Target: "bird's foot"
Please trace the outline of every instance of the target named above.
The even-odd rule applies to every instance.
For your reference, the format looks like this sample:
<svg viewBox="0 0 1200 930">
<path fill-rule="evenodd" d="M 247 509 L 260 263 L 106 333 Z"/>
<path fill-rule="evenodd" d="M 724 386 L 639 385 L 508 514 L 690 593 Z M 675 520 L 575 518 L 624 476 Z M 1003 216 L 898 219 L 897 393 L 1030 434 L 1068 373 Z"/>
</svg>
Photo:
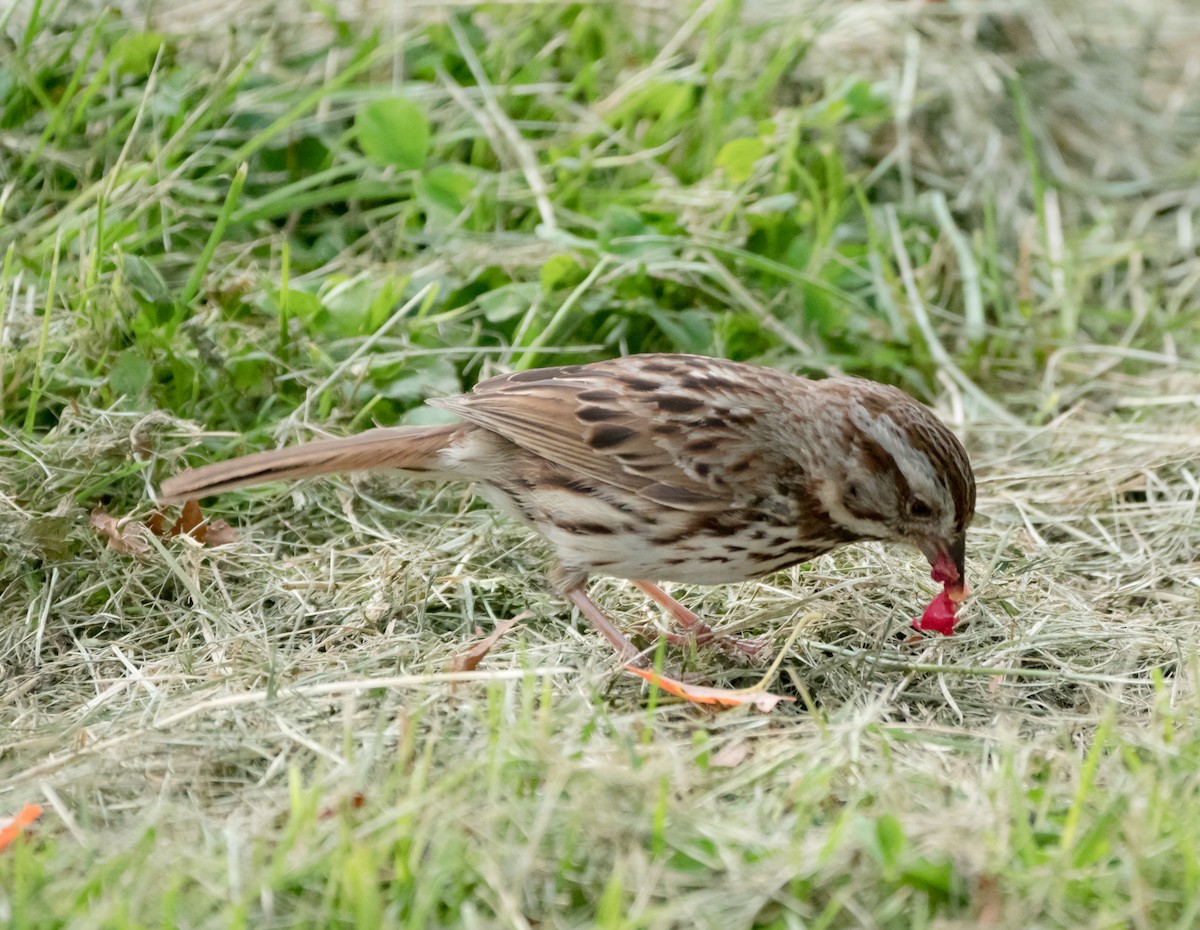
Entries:
<svg viewBox="0 0 1200 930">
<path fill-rule="evenodd" d="M 661 638 L 675 647 L 687 648 L 692 646 L 705 647 L 712 646 L 728 653 L 734 653 L 747 656 L 758 656 L 770 643 L 765 637 L 741 638 L 721 634 L 706 627 L 700 630 L 692 630 L 680 633 L 663 631 L 649 624 L 633 628 L 635 633 L 651 638 Z"/>
<path fill-rule="evenodd" d="M 772 710 L 780 701 L 794 701 L 794 698 L 773 694 L 767 691 L 767 684 L 773 679 L 789 649 L 803 628 L 820 614 L 810 613 L 802 617 L 769 668 L 757 684 L 745 689 L 724 689 L 686 683 L 640 666 L 644 658 L 585 592 L 580 585 L 567 591 L 566 595 L 613 645 L 626 661 L 625 669 L 667 692 L 694 703 L 723 706 L 750 705 L 765 711 Z M 646 585 L 656 591 L 656 586 Z M 663 594 L 665 599 L 675 602 Z"/>
<path fill-rule="evenodd" d="M 756 657 L 770 644 L 768 640 L 760 637 L 744 638 L 730 636 L 718 633 L 705 623 L 693 612 L 653 583 L 644 581 L 633 581 L 634 585 L 650 597 L 686 630 L 685 634 L 665 633 L 665 637 L 672 645 L 687 646 L 693 643 L 700 646 L 713 645 L 724 650 Z"/>
<path fill-rule="evenodd" d="M 767 691 L 767 686 L 778 672 L 783 660 L 803 629 L 811 622 L 821 618 L 820 613 L 812 612 L 801 617 L 764 675 L 755 685 L 742 689 L 724 689 L 686 683 L 631 664 L 625 666 L 626 671 L 640 677 L 667 692 L 694 703 L 730 706 L 748 704 L 768 713 L 781 701 L 794 701 L 795 698 L 777 695 Z"/>
</svg>

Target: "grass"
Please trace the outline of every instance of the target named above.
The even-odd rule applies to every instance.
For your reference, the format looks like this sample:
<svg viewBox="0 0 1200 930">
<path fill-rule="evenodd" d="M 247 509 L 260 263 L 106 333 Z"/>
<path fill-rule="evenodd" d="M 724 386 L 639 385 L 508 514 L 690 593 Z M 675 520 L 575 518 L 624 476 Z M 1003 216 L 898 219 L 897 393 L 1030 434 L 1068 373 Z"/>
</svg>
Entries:
<svg viewBox="0 0 1200 930">
<path fill-rule="evenodd" d="M 1199 663 L 1200 339 L 1195 182 L 1198 17 L 1180 0 L 978 9 L 968 4 L 833 3 L 784 11 L 764 3 L 411 6 L 400 18 L 362 18 L 359 5 L 189 5 L 132 16 L 59 0 L 28 0 L 0 16 L 0 816 L 33 801 L 47 808 L 38 829 L 0 853 L 0 923 L 14 927 L 278 926 L 1194 927 L 1200 866 Z M 367 476 L 226 495 L 207 504 L 240 531 L 227 547 L 148 537 L 141 555 L 112 551 L 88 523 L 93 508 L 145 520 L 157 481 L 185 464 L 321 434 L 438 417 L 423 399 L 464 389 L 495 371 L 657 350 L 712 353 L 814 374 L 841 369 L 895 383 L 936 404 L 969 445 L 980 479 L 968 627 L 951 639 L 908 642 L 907 624 L 934 591 L 917 554 L 856 546 L 757 584 L 683 591 L 688 603 L 724 627 L 753 629 L 779 643 L 812 610 L 776 685 L 798 700 L 767 715 L 682 708 L 615 672 L 610 654 L 543 585 L 544 548 L 456 487 L 432 488 Z M 748 683 L 760 672 L 715 653 L 670 649 L 664 660 L 714 683 Z M 660 620 L 625 584 L 599 579 L 595 594 L 628 629 Z M 474 674 L 446 671 L 480 633 L 521 616 Z"/>
</svg>

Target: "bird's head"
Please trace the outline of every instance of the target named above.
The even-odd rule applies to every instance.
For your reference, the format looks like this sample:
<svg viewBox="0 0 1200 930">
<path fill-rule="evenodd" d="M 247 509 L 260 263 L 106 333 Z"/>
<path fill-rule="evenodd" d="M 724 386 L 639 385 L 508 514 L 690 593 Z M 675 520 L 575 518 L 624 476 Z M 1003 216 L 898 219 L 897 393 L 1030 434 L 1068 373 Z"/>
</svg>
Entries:
<svg viewBox="0 0 1200 930">
<path fill-rule="evenodd" d="M 845 444 L 846 456 L 826 486 L 825 503 L 834 522 L 853 537 L 903 543 L 919 549 L 930 561 L 933 579 L 944 584 L 948 596 L 956 602 L 966 597 L 965 570 L 966 532 L 975 512 L 975 481 L 967 454 L 958 439 L 929 409 L 897 389 L 863 381 L 845 379 L 852 388 L 847 397 Z"/>
</svg>

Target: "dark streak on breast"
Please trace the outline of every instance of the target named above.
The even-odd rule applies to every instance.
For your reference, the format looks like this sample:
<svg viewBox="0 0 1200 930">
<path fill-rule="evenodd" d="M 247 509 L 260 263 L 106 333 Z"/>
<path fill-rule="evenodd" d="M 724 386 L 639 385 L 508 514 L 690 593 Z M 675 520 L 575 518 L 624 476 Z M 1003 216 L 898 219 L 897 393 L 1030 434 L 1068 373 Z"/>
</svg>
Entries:
<svg viewBox="0 0 1200 930">
<path fill-rule="evenodd" d="M 616 530 L 610 525 L 594 522 L 580 522 L 570 523 L 559 520 L 555 525 L 560 529 L 573 534 L 604 535 L 612 535 Z"/>
</svg>

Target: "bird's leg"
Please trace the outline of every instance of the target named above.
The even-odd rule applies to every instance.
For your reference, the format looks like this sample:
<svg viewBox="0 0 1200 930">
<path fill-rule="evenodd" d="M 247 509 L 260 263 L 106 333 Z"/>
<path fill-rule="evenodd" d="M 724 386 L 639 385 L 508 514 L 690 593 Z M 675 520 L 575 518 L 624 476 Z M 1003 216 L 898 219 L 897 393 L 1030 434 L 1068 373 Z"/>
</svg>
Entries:
<svg viewBox="0 0 1200 930">
<path fill-rule="evenodd" d="M 724 689 L 689 684 L 657 673 L 643 667 L 645 659 L 589 596 L 581 585 L 576 585 L 563 593 L 614 646 L 626 662 L 625 669 L 656 685 L 665 691 L 695 703 L 731 706 L 743 704 L 752 704 L 768 712 L 778 701 L 794 699 L 771 694 L 765 691 L 765 681 L 750 689 Z"/>
<path fill-rule="evenodd" d="M 648 596 L 689 632 L 690 636 L 681 636 L 677 634 L 665 634 L 669 642 L 675 645 L 686 645 L 690 640 L 702 645 L 711 643 L 720 646 L 727 646 L 738 652 L 749 655 L 756 655 L 766 647 L 766 641 L 760 638 L 741 638 L 725 636 L 717 633 L 688 608 L 680 603 L 655 584 L 647 581 L 634 581 L 633 584 Z"/>
<path fill-rule="evenodd" d="M 572 602 L 597 630 L 605 636 L 627 662 L 641 661 L 642 655 L 611 621 L 603 611 L 588 595 L 582 586 L 576 586 L 566 591 L 565 596 Z"/>
</svg>

